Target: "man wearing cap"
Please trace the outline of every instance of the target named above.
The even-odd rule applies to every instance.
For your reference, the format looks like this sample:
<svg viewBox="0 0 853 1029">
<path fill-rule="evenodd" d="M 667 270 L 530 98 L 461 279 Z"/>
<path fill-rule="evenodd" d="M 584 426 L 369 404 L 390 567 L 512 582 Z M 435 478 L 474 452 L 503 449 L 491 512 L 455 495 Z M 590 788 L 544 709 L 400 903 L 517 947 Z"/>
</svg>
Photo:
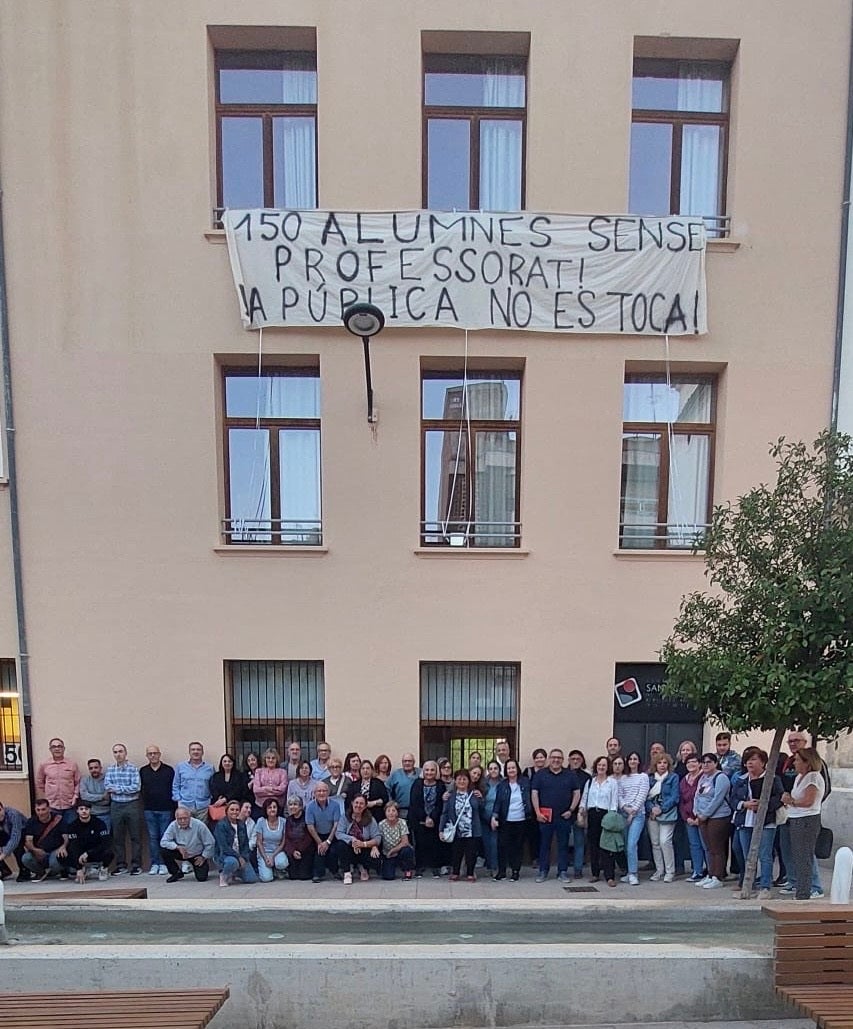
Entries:
<svg viewBox="0 0 853 1029">
<path fill-rule="evenodd" d="M 87 866 L 96 864 L 106 869 L 114 859 L 110 830 L 100 817 L 93 815 L 90 802 L 81 797 L 76 803 L 76 818 L 67 827 L 65 843 L 56 851 L 63 868 L 75 872 L 76 883 L 85 884 Z"/>
</svg>

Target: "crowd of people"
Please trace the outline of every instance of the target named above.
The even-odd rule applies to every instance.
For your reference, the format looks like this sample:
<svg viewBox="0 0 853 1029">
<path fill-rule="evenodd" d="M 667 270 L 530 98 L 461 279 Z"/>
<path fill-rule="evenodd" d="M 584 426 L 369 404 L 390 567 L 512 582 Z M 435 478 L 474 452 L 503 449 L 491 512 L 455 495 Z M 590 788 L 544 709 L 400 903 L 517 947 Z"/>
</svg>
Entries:
<svg viewBox="0 0 853 1029">
<path fill-rule="evenodd" d="M 129 761 L 125 744 L 114 744 L 110 765 L 89 758 L 85 776 L 67 756 L 61 738 L 50 740 L 51 758 L 38 765 L 33 817 L 0 803 L 0 876 L 15 875 L 8 859 L 15 857 L 18 882 L 107 876 L 143 873 L 143 827 L 147 836 L 148 872 L 175 883 L 188 875 L 205 882 L 215 864 L 221 886 L 288 879 L 321 882 L 330 874 L 347 885 L 372 878 L 409 880 L 428 874 L 475 882 L 480 868 L 495 881 L 519 881 L 526 859 L 534 862 L 536 883 L 547 881 L 555 855 L 557 880 L 582 879 L 588 862 L 591 883 L 639 885 L 640 862 L 650 849 L 653 882 L 671 883 L 691 865 L 688 881 L 704 889 L 720 889 L 731 870 L 741 886 L 769 756 L 764 750 L 749 746 L 741 756 L 732 750 L 730 733 L 720 732 L 713 752 L 699 754 L 691 741 L 682 742 L 674 759 L 656 742 L 647 757 L 624 751 L 615 736 L 589 766 L 581 750 L 535 749 L 526 768 L 513 758 L 507 741 L 498 741 L 490 761 L 474 750 L 464 768 L 453 769 L 449 759 L 427 760 L 420 769 L 412 753 L 403 754 L 398 768 L 384 753 L 372 761 L 353 752 L 337 758 L 328 742 L 319 742 L 314 759 L 306 758 L 299 743 L 291 743 L 283 760 L 275 749 L 246 754 L 240 766 L 234 754 L 223 754 L 216 769 L 206 760 L 201 742 L 190 742 L 187 759 L 173 767 L 163 762 L 159 746 L 148 745 L 141 768 Z M 758 896 L 767 899 L 773 885 L 800 901 L 823 896 L 815 856 L 821 805 L 831 789 L 827 767 L 800 730 L 792 730 L 774 776 L 759 852 Z"/>
</svg>

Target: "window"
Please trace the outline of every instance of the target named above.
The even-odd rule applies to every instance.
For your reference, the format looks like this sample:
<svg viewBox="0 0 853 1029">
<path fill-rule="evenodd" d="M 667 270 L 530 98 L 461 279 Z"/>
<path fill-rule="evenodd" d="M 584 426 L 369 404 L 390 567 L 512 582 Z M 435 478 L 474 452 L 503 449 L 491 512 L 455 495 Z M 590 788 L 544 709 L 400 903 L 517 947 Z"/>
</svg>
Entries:
<svg viewBox="0 0 853 1029">
<path fill-rule="evenodd" d="M 218 202 L 219 208 L 255 208 L 266 207 L 315 208 L 317 200 L 316 124 L 317 114 L 316 98 L 317 90 L 316 57 L 313 52 L 232 50 L 216 52 L 216 94 Z"/>
<path fill-rule="evenodd" d="M 20 697 L 17 689 L 15 661 L 11 659 L 0 659 L 0 772 L 19 772 L 23 770 L 20 704 Z"/>
<path fill-rule="evenodd" d="M 470 371 L 466 372 L 424 371 L 422 375 L 422 512 L 421 541 L 424 546 L 440 545 L 486 547 L 514 547 L 520 544 L 519 496 L 521 372 Z"/>
<path fill-rule="evenodd" d="M 623 398 L 623 425 L 620 524 L 620 548 L 691 548 L 708 524 L 712 499 L 711 487 L 714 449 L 716 386 L 713 376 L 667 376 L 653 375 L 626 375 Z"/>
<path fill-rule="evenodd" d="M 241 367 L 223 370 L 225 423 L 226 515 L 223 530 L 225 543 L 238 544 L 322 545 L 320 445 L 320 384 L 318 368 L 265 368 L 259 377 L 256 370 Z"/>
<path fill-rule="evenodd" d="M 526 60 L 521 57 L 483 57 L 424 54 L 424 206 L 436 210 L 477 210 L 514 211 L 524 207 L 525 128 L 526 124 Z"/>
<path fill-rule="evenodd" d="M 711 235 L 725 235 L 725 194 L 729 116 L 729 64 L 721 62 L 645 59 L 636 59 L 634 63 L 630 168 L 629 206 L 631 213 L 663 215 L 668 213 L 704 217 Z"/>
<path fill-rule="evenodd" d="M 471 751 L 479 749 L 485 762 L 494 755 L 496 742 L 501 739 L 509 741 L 511 754 L 516 754 L 518 698 L 520 665 L 516 663 L 446 662 L 422 662 L 420 668 L 421 735 L 421 760 L 434 759 L 443 755 L 449 756 L 455 768 L 466 766 Z"/>
<path fill-rule="evenodd" d="M 229 748 L 240 761 L 250 750 L 260 753 L 273 746 L 284 757 L 286 743 L 299 742 L 307 755 L 316 755 L 316 745 L 325 737 L 323 661 L 245 661 L 237 660 L 225 662 L 226 687 L 227 735 Z"/>
</svg>

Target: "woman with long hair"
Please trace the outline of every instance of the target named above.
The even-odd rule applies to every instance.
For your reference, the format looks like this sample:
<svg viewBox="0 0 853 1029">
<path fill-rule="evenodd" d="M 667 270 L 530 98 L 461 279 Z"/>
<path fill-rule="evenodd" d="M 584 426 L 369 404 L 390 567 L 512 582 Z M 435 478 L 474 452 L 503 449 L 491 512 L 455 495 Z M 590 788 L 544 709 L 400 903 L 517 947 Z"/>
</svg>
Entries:
<svg viewBox="0 0 853 1029">
<path fill-rule="evenodd" d="M 592 767 L 593 775 L 585 785 L 579 808 L 579 814 L 582 812 L 586 822 L 590 858 L 591 882 L 599 883 L 602 871 L 609 886 L 616 886 L 614 852 L 600 848 L 603 816 L 609 811 L 617 811 L 619 806 L 619 795 L 618 784 L 612 775 L 612 762 L 605 754 L 595 758 Z"/>
<path fill-rule="evenodd" d="M 268 799 L 272 798 L 277 799 L 280 811 L 283 807 L 288 784 L 286 771 L 279 767 L 280 759 L 278 752 L 273 748 L 268 748 L 263 754 L 263 764 L 254 772 L 251 787 L 254 797 L 254 803 L 262 808 L 264 803 Z"/>
<path fill-rule="evenodd" d="M 628 869 L 627 875 L 622 877 L 622 881 L 632 885 L 639 885 L 638 870 L 638 846 L 645 823 L 645 803 L 650 784 L 648 774 L 642 770 L 642 760 L 638 752 L 630 752 L 626 760 L 627 771 L 619 780 L 619 799 L 620 811 L 626 820 L 626 854 Z"/>
<path fill-rule="evenodd" d="M 346 797 L 350 807 L 355 796 L 360 795 L 365 798 L 367 809 L 372 817 L 377 820 L 377 825 L 384 817 L 384 808 L 389 798 L 387 788 L 384 782 L 375 775 L 373 763 L 365 758 L 360 765 L 359 779 L 351 783 L 346 790 Z"/>
<path fill-rule="evenodd" d="M 511 869 L 511 881 L 519 881 L 523 855 L 523 846 L 526 833 L 526 826 L 533 813 L 530 780 L 522 775 L 517 761 L 511 758 L 506 761 L 504 768 L 505 778 L 499 781 L 496 787 L 492 816 L 490 820 L 491 828 L 498 833 L 498 851 L 497 870 L 493 878 L 497 881 L 506 879 L 507 868 Z"/>
<path fill-rule="evenodd" d="M 352 885 L 352 868 L 359 866 L 361 881 L 368 881 L 370 869 L 379 871 L 381 852 L 381 834 L 377 823 L 368 809 L 366 797 L 358 791 L 352 798 L 347 816 L 337 829 L 337 839 L 341 845 L 338 853 L 340 869 L 343 873 L 343 881 L 345 885 Z M 372 766 L 370 762 L 363 762 L 361 766 L 368 765 Z"/>
<path fill-rule="evenodd" d="M 388 754 L 380 754 L 374 762 L 374 775 L 386 784 L 392 773 L 392 763 Z"/>
<path fill-rule="evenodd" d="M 782 794 L 782 801 L 788 812 L 788 827 L 795 885 L 783 889 L 782 894 L 793 894 L 797 900 L 809 900 L 812 896 L 812 874 L 816 843 L 821 826 L 820 814 L 826 787 L 821 773 L 822 761 L 817 751 L 811 747 L 801 747 L 793 754 L 793 766 L 796 777 L 790 790 Z M 789 868 L 789 883 L 791 877 Z"/>
<path fill-rule="evenodd" d="M 244 822 L 239 821 L 240 804 L 236 799 L 227 803 L 225 817 L 216 823 L 214 830 L 215 852 L 215 859 L 220 869 L 219 886 L 224 887 L 230 886 L 235 876 L 247 884 L 257 883 L 258 879 L 250 860 L 249 842 Z"/>
<path fill-rule="evenodd" d="M 220 759 L 218 769 L 210 779 L 209 786 L 211 799 L 210 814 L 215 820 L 224 816 L 224 810 L 226 803 L 230 800 L 235 799 L 242 802 L 248 798 L 248 785 L 246 777 L 236 766 L 236 760 L 232 754 L 226 752 Z"/>
<path fill-rule="evenodd" d="M 345 757 L 343 767 L 344 771 L 344 775 L 348 777 L 351 781 L 357 781 L 360 773 L 361 760 L 358 752 L 348 752 Z"/>
<path fill-rule="evenodd" d="M 255 824 L 255 835 L 259 878 L 263 882 L 271 882 L 273 878 L 284 879 L 288 861 L 285 851 L 285 820 L 279 816 L 278 802 L 273 798 L 269 798 L 264 805 L 264 816 Z"/>
</svg>

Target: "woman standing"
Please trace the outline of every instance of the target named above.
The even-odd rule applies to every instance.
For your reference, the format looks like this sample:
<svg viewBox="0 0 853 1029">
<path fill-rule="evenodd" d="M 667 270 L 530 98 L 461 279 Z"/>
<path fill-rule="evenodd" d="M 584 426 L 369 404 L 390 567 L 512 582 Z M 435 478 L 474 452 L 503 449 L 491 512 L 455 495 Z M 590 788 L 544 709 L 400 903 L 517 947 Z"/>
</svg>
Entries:
<svg viewBox="0 0 853 1029">
<path fill-rule="evenodd" d="M 374 775 L 374 768 L 372 762 L 366 759 L 361 762 L 359 779 L 351 783 L 345 791 L 349 807 L 356 795 L 360 795 L 365 798 L 367 809 L 371 816 L 378 822 L 384 818 L 384 808 L 389 798 L 385 783 Z"/>
<path fill-rule="evenodd" d="M 344 775 L 351 781 L 357 781 L 360 776 L 361 759 L 357 752 L 348 752 L 344 760 Z"/>
<path fill-rule="evenodd" d="M 617 781 L 612 777 L 612 763 L 607 756 L 602 755 L 593 761 L 593 775 L 584 788 L 579 809 L 586 821 L 590 856 L 591 882 L 595 883 L 600 882 L 602 870 L 609 886 L 615 886 L 615 854 L 611 851 L 601 849 L 600 845 L 603 817 L 609 811 L 617 811 L 619 806 L 619 793 Z"/>
<path fill-rule="evenodd" d="M 658 755 L 654 772 L 649 774 L 649 789 L 645 804 L 646 815 L 655 868 L 650 881 L 672 883 L 675 876 L 675 856 L 673 842 L 674 831 L 678 817 L 679 791 L 679 779 L 673 769 L 673 761 L 669 754 Z"/>
<path fill-rule="evenodd" d="M 226 804 L 226 816 L 216 823 L 214 830 L 215 850 L 215 859 L 220 869 L 219 886 L 228 887 L 237 875 L 245 884 L 257 883 L 257 876 L 251 864 L 249 845 L 245 824 L 239 820 L 240 804 L 234 799 Z"/>
<path fill-rule="evenodd" d="M 745 775 L 737 778 L 731 785 L 730 804 L 733 810 L 734 846 L 738 857 L 739 877 L 739 889 L 735 892 L 740 895 L 755 822 L 755 813 L 758 808 L 766 771 L 768 754 L 757 747 L 744 752 Z M 776 815 L 782 803 L 783 788 L 781 778 L 774 775 L 759 851 L 760 887 L 759 900 L 770 900 L 773 875 L 773 854 L 776 826 Z"/>
<path fill-rule="evenodd" d="M 247 790 L 247 797 L 252 801 L 252 815 L 255 819 L 262 816 L 262 809 L 255 804 L 252 786 L 254 775 L 261 763 L 259 756 L 256 752 L 250 751 L 245 756 L 243 760 L 243 772 L 245 777 Z"/>
<path fill-rule="evenodd" d="M 413 783 L 410 796 L 409 815 L 409 824 L 415 833 L 416 875 L 420 878 L 426 868 L 431 868 L 434 879 L 440 877 L 443 861 L 443 846 L 437 833 L 443 804 L 444 787 L 438 777 L 438 767 L 435 761 L 428 760 L 423 763 L 422 776 Z"/>
<path fill-rule="evenodd" d="M 496 786 L 491 826 L 498 834 L 498 849 L 497 872 L 493 878 L 497 881 L 505 879 L 507 867 L 511 869 L 511 881 L 518 881 L 523 857 L 523 845 L 528 821 L 533 814 L 530 780 L 522 776 L 517 761 L 508 758 L 504 768 L 505 778 Z"/>
<path fill-rule="evenodd" d="M 450 881 L 458 881 L 464 859 L 468 882 L 476 882 L 475 869 L 477 846 L 482 834 L 480 817 L 481 801 L 478 796 L 470 791 L 470 775 L 466 769 L 459 769 L 454 775 L 454 788 L 450 790 L 442 812 L 439 828 L 441 834 L 451 826 L 455 827 L 455 833 L 451 844 L 452 866 Z"/>
<path fill-rule="evenodd" d="M 248 788 L 246 776 L 236 768 L 236 762 L 234 756 L 229 753 L 224 753 L 220 759 L 218 770 L 210 779 L 209 787 L 211 799 L 209 810 L 210 817 L 214 820 L 218 820 L 224 816 L 226 803 L 230 800 L 237 800 L 242 803 L 247 798 Z"/>
<path fill-rule="evenodd" d="M 360 881 L 368 881 L 370 868 L 379 871 L 381 836 L 378 825 L 368 809 L 366 797 L 360 793 L 356 793 L 351 801 L 350 812 L 343 825 L 339 824 L 336 837 L 342 844 L 339 854 L 339 862 L 345 885 L 352 885 L 352 868 L 360 865 Z M 366 761 L 361 766 L 369 765 L 372 769 L 371 763 Z"/>
<path fill-rule="evenodd" d="M 255 834 L 259 878 L 263 882 L 270 882 L 274 878 L 283 879 L 288 862 L 284 847 L 285 820 L 279 816 L 278 802 L 273 798 L 269 798 L 264 805 L 264 816 L 256 823 Z"/>
<path fill-rule="evenodd" d="M 488 763 L 485 779 L 481 783 L 481 790 L 483 794 L 483 801 L 481 825 L 482 829 L 482 840 L 486 874 L 494 876 L 498 869 L 498 838 L 496 830 L 492 828 L 492 820 L 498 787 L 502 780 L 499 763 L 493 760 Z"/>
<path fill-rule="evenodd" d="M 287 798 L 299 797 L 305 809 L 313 799 L 317 781 L 312 776 L 312 768 L 309 761 L 301 760 L 298 765 L 296 778 L 290 781 L 287 788 Z"/>
<path fill-rule="evenodd" d="M 375 776 L 386 784 L 392 772 L 392 763 L 388 755 L 384 754 L 380 754 L 376 759 L 374 763 Z"/>
<path fill-rule="evenodd" d="M 316 845 L 308 830 L 305 819 L 303 806 L 299 797 L 294 796 L 287 800 L 287 817 L 285 821 L 284 851 L 288 859 L 287 875 L 292 880 L 308 881 L 312 878 L 314 856 Z"/>
<path fill-rule="evenodd" d="M 626 837 L 626 853 L 628 872 L 621 880 L 632 885 L 639 885 L 638 872 L 638 845 L 645 823 L 645 801 L 648 793 L 650 782 L 648 774 L 642 771 L 642 759 L 636 751 L 627 756 L 627 771 L 619 780 L 619 800 L 620 810 L 627 822 Z"/>
<path fill-rule="evenodd" d="M 270 748 L 265 751 L 263 757 L 263 764 L 254 772 L 252 780 L 252 788 L 255 804 L 262 808 L 265 801 L 271 798 L 278 800 L 279 809 L 282 809 L 288 785 L 286 771 L 279 767 L 280 758 L 276 749 Z"/>
<path fill-rule="evenodd" d="M 728 776 L 719 770 L 718 756 L 711 752 L 702 755 L 702 774 L 699 780 L 694 800 L 694 812 L 705 852 L 708 876 L 696 885 L 706 889 L 720 888 L 725 877 L 729 835 L 729 827 L 732 813 L 728 801 L 730 782 Z"/>
<path fill-rule="evenodd" d="M 685 775 L 680 779 L 679 794 L 679 813 L 686 830 L 692 874 L 687 881 L 691 883 L 699 883 L 706 879 L 705 853 L 701 838 L 698 819 L 694 816 L 694 800 L 701 773 L 700 756 L 694 752 L 685 756 Z"/>
<path fill-rule="evenodd" d="M 781 798 L 788 811 L 788 825 L 796 885 L 795 897 L 798 901 L 811 899 L 811 881 L 815 846 L 821 826 L 820 815 L 825 786 L 821 773 L 821 759 L 817 751 L 810 747 L 802 747 L 793 754 L 793 763 L 796 777 L 790 792 L 783 793 Z"/>
</svg>

